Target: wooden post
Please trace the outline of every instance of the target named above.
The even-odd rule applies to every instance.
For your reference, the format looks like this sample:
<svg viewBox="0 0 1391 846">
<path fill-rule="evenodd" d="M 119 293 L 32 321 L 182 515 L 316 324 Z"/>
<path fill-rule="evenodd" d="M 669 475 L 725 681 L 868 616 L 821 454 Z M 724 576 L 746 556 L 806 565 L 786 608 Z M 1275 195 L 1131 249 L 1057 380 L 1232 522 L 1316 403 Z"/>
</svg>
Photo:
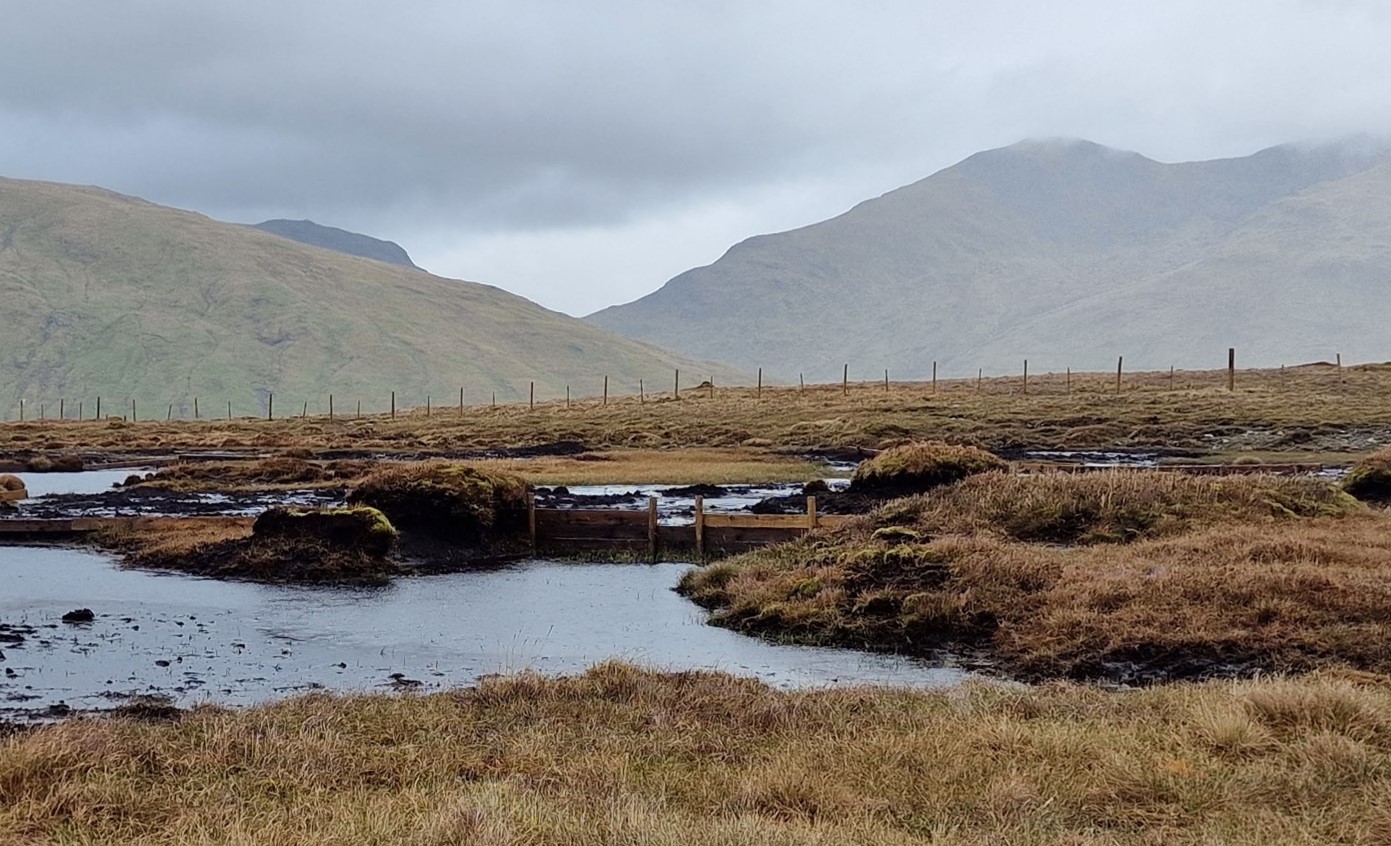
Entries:
<svg viewBox="0 0 1391 846">
<path fill-rule="evenodd" d="M 84 416 L 84 401 L 80 400 L 79 405 L 78 419 L 79 421 L 83 420 Z"/>
<path fill-rule="evenodd" d="M 1341 353 L 1336 353 L 1336 361 L 1337 373 L 1339 384 L 1344 384 L 1341 359 Z"/>
<path fill-rule="evenodd" d="M 657 563 L 658 557 L 658 513 L 657 508 L 658 500 L 657 496 L 650 496 L 648 503 L 648 531 L 649 555 L 652 563 Z"/>
<path fill-rule="evenodd" d="M 1066 370 L 1066 392 L 1069 397 L 1071 393 L 1071 381 L 1070 366 Z"/>
<path fill-rule="evenodd" d="M 101 398 L 99 394 L 96 398 L 96 411 L 94 419 L 101 420 Z"/>
<path fill-rule="evenodd" d="M 538 531 L 536 503 L 536 496 L 533 494 L 528 501 L 528 518 L 530 547 L 533 555 L 537 553 L 538 549 Z"/>
<path fill-rule="evenodd" d="M 799 372 L 799 388 L 801 392 L 805 392 L 805 387 L 804 374 Z"/>
<path fill-rule="evenodd" d="M 843 372 L 843 396 L 848 395 L 848 363 L 844 365 Z"/>
<path fill-rule="evenodd" d="M 40 420 L 42 421 L 46 420 L 46 404 L 41 402 L 41 411 Z"/>
<path fill-rule="evenodd" d="M 640 377 L 640 404 L 645 404 L 645 392 L 643 380 Z"/>
<path fill-rule="evenodd" d="M 533 380 L 530 384 L 530 409 L 534 411 L 535 399 L 535 384 Z"/>
<path fill-rule="evenodd" d="M 757 372 L 757 388 L 756 397 L 761 398 L 762 380 L 762 376 L 763 370 L 760 366 Z"/>
<path fill-rule="evenodd" d="M 65 420 L 65 398 L 60 398 L 60 413 L 59 420 Z"/>
<path fill-rule="evenodd" d="M 569 409 L 571 405 L 570 385 L 566 385 L 566 408 Z"/>
<path fill-rule="evenodd" d="M 328 405 L 329 419 L 332 421 L 335 415 L 334 400 L 333 394 L 328 394 Z"/>
<path fill-rule="evenodd" d="M 172 421 L 172 403 L 170 403 L 168 407 L 167 421 Z"/>
<path fill-rule="evenodd" d="M 131 403 L 131 422 L 138 422 L 136 400 L 132 398 Z"/>
<path fill-rule="evenodd" d="M 497 404 L 496 401 L 496 393 L 495 389 L 492 393 L 491 402 L 491 406 L 495 409 Z"/>
<path fill-rule="evenodd" d="M 885 370 L 884 385 L 886 393 L 890 392 L 889 391 L 889 372 L 887 368 Z"/>
<path fill-rule="evenodd" d="M 227 418 L 229 421 L 232 420 L 232 406 L 231 401 L 228 401 L 227 406 Z"/>
<path fill-rule="evenodd" d="M 812 495 L 807 497 L 807 531 L 814 531 L 817 527 L 817 501 L 816 496 Z"/>
<path fill-rule="evenodd" d="M 1171 364 L 1169 375 L 1169 379 L 1168 388 L 1171 393 L 1174 388 L 1174 368 Z"/>
<path fill-rule="evenodd" d="M 426 414 L 427 418 L 431 416 L 431 399 L 430 395 L 427 395 L 427 409 Z"/>
<path fill-rule="evenodd" d="M 1233 392 L 1235 383 L 1235 348 L 1229 348 L 1228 355 L 1228 388 L 1229 392 Z"/>
<path fill-rule="evenodd" d="M 461 417 L 464 413 L 465 399 L 465 392 L 463 387 L 460 387 L 459 396 L 459 413 Z"/>
<path fill-rule="evenodd" d="M 714 387 L 713 376 L 711 376 L 707 383 L 708 385 L 708 398 L 713 400 L 714 396 Z"/>
<path fill-rule="evenodd" d="M 267 419 L 272 421 L 273 417 L 273 393 L 268 393 L 268 410 Z"/>
<path fill-rule="evenodd" d="M 608 398 L 609 378 L 606 374 L 603 381 L 603 405 L 606 406 Z"/>
<path fill-rule="evenodd" d="M 983 376 L 983 368 L 978 368 L 977 390 L 976 392 L 978 396 L 981 393 Z"/>
<path fill-rule="evenodd" d="M 704 532 L 704 520 L 703 497 L 697 496 L 695 499 L 695 519 L 694 528 L 697 557 L 699 561 L 705 562 Z"/>
<path fill-rule="evenodd" d="M 25 401 L 21 397 L 20 402 L 20 421 L 24 423 L 25 417 Z"/>
<path fill-rule="evenodd" d="M 1025 358 L 1023 365 L 1023 394 L 1027 396 L 1028 384 L 1028 360 Z"/>
<path fill-rule="evenodd" d="M 194 397 L 194 419 L 199 420 L 200 418 L 199 401 L 198 397 Z"/>
<path fill-rule="evenodd" d="M 390 411 L 391 419 L 395 420 L 396 414 L 396 395 L 395 391 L 391 391 L 390 402 Z"/>
<path fill-rule="evenodd" d="M 674 386 L 674 394 L 673 392 L 674 399 L 679 399 L 679 368 L 675 369 Z"/>
<path fill-rule="evenodd" d="M 362 414 L 361 407 L 361 400 L 359 399 L 356 403 L 356 419 L 361 419 Z"/>
<path fill-rule="evenodd" d="M 301 419 L 307 419 L 307 401 L 304 401 L 302 411 Z"/>
<path fill-rule="evenodd" d="M 933 360 L 932 367 L 932 392 L 934 396 L 937 394 L 937 362 Z"/>
<path fill-rule="evenodd" d="M 1118 395 L 1121 391 L 1122 370 L 1123 364 L 1123 356 L 1118 356 L 1118 361 L 1116 379 L 1116 391 Z"/>
</svg>

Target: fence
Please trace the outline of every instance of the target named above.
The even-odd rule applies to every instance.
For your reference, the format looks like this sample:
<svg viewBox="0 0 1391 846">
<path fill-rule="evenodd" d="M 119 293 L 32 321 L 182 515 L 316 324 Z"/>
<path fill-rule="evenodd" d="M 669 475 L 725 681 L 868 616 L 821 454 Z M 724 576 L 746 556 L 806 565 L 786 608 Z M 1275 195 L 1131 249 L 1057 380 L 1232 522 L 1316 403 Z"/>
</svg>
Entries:
<svg viewBox="0 0 1391 846">
<path fill-rule="evenodd" d="M 452 396 L 447 404 L 438 404 L 434 395 L 417 391 L 416 395 L 423 403 L 398 402 L 398 392 L 393 390 L 377 410 L 368 409 L 367 415 L 388 415 L 394 420 L 399 413 L 437 415 L 503 407 L 535 409 L 538 402 L 608 406 L 613 401 L 656 402 L 695 395 L 714 397 L 716 386 L 711 378 L 683 388 L 679 369 L 673 371 L 668 391 L 651 391 L 649 381 L 638 378 L 635 392 L 611 393 L 609 376 L 595 377 L 594 386 L 602 385 L 602 394 L 578 396 L 569 384 L 554 390 L 554 398 L 538 400 L 536 381 L 510 388 L 517 401 L 499 403 L 494 390 L 486 403 L 466 403 L 469 396 L 464 387 L 457 388 L 457 403 Z M 114 408 L 99 395 L 94 401 L 58 399 L 53 401 L 18 399 L 18 406 L 5 411 L 5 421 L 96 420 L 114 418 L 133 421 L 160 419 L 134 399 L 123 399 Z M 198 395 L 158 405 L 166 410 L 165 420 L 206 420 L 310 418 L 311 401 L 300 399 L 292 404 L 292 412 L 276 417 L 276 394 L 257 391 L 256 412 L 234 414 L 234 403 L 221 399 L 210 408 Z M 1004 385 L 1004 393 L 1028 396 L 1045 382 L 1069 395 L 1082 384 L 1083 373 L 1070 370 L 1039 375 L 1024 358 L 1020 372 L 985 377 L 980 369 L 974 377 L 939 380 L 959 390 L 974 387 L 975 394 L 985 394 L 987 381 Z M 882 379 L 850 381 L 850 364 L 843 365 L 840 383 L 808 384 L 800 373 L 796 386 L 798 390 L 839 388 L 842 396 L 849 396 L 852 386 L 880 387 L 887 393 L 892 387 L 890 370 L 882 370 Z M 319 394 L 327 402 L 314 401 L 311 416 L 332 419 L 359 419 L 364 417 L 363 402 L 358 398 L 344 410 L 333 393 Z M 1118 395 L 1125 392 L 1124 356 L 1118 357 L 1114 375 L 1090 373 L 1092 385 Z M 1229 349 L 1220 381 L 1207 374 L 1204 385 L 1235 392 L 1238 386 L 1235 349 Z M 1167 370 L 1167 386 L 1164 371 L 1132 371 L 1132 379 L 1142 373 L 1149 377 L 1144 384 L 1158 384 L 1175 391 L 1177 374 L 1190 376 L 1188 387 L 1193 387 L 1192 373 L 1211 374 L 1215 371 L 1177 371 L 1172 367 Z M 934 396 L 939 392 L 938 362 L 932 361 L 931 378 L 910 380 Z M 726 386 L 752 392 L 755 398 L 762 398 L 765 386 L 762 368 L 758 368 L 755 385 Z M 1326 363 L 1340 385 L 1346 383 L 1341 354 L 1337 354 L 1334 362 Z"/>
</svg>

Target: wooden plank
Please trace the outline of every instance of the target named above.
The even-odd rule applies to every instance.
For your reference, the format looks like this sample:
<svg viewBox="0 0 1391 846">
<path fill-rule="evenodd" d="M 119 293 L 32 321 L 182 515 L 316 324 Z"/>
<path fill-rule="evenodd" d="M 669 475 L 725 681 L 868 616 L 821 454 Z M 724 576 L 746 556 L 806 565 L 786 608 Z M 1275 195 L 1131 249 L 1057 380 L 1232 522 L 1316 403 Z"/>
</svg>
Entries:
<svg viewBox="0 0 1391 846">
<path fill-rule="evenodd" d="M 649 537 L 648 527 L 644 525 L 570 525 L 550 528 L 543 527 L 538 533 L 538 540 L 549 542 L 567 538 L 587 538 L 621 540 L 647 541 Z"/>
<path fill-rule="evenodd" d="M 706 534 L 707 547 L 721 548 L 734 544 L 744 544 L 765 545 L 786 542 L 802 536 L 805 532 L 805 527 L 791 528 L 743 527 L 707 527 Z"/>
<path fill-rule="evenodd" d="M 648 513 L 644 511 L 545 509 L 537 508 L 536 512 L 539 529 L 544 532 L 570 526 L 628 526 L 645 528 L 648 522 Z"/>
<path fill-rule="evenodd" d="M 778 514 L 774 515 L 752 514 L 711 513 L 705 515 L 705 528 L 765 528 L 788 529 L 807 529 L 808 517 L 804 514 Z"/>
<path fill-rule="evenodd" d="M 0 491 L 0 502 L 18 501 L 28 498 L 27 490 L 21 489 L 12 491 L 8 490 Z"/>
</svg>

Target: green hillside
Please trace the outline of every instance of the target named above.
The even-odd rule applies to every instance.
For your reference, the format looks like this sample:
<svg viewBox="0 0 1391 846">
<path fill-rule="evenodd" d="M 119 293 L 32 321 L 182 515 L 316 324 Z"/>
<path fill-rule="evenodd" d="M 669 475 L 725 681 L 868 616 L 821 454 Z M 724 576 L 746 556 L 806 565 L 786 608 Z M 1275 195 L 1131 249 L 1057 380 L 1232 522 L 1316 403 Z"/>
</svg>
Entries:
<svg viewBox="0 0 1391 846">
<path fill-rule="evenodd" d="M 229 400 L 236 415 L 263 413 L 272 392 L 277 414 L 324 409 L 332 392 L 340 409 L 384 410 L 394 389 L 401 406 L 457 403 L 460 386 L 471 403 L 525 400 L 534 379 L 538 400 L 562 397 L 568 384 L 577 396 L 599 394 L 606 373 L 614 393 L 637 392 L 640 380 L 668 391 L 676 367 L 691 384 L 711 376 L 724 384 L 740 379 L 731 368 L 699 363 L 549 310 L 491 286 L 443 279 L 412 269 L 322 250 L 243 226 L 225 223 L 95 188 L 0 179 L 0 415 L 14 420 L 22 397 L 30 415 L 55 414 L 62 398 L 71 417 L 79 400 L 89 417 L 100 394 L 104 412 L 121 413 L 135 399 L 142 416 L 190 415 L 195 396 L 205 413 L 226 414 Z"/>
<path fill-rule="evenodd" d="M 741 242 L 710 266 L 689 270 L 641 300 L 592 314 L 591 322 L 635 338 L 656 340 L 692 356 L 715 356 L 747 370 L 761 366 L 784 378 L 838 379 L 847 362 L 853 378 L 878 378 L 886 367 L 901 378 L 930 376 L 934 360 L 944 376 L 1019 372 L 1026 357 L 1033 372 L 1112 368 L 1120 354 L 1131 368 L 1210 368 L 1224 365 L 1227 347 L 1237 347 L 1243 366 L 1273 366 L 1334 358 L 1362 361 L 1391 359 L 1391 155 L 1370 146 L 1275 147 L 1244 158 L 1171 164 L 1081 141 L 1046 141 L 987 151 L 819 224 Z"/>
</svg>

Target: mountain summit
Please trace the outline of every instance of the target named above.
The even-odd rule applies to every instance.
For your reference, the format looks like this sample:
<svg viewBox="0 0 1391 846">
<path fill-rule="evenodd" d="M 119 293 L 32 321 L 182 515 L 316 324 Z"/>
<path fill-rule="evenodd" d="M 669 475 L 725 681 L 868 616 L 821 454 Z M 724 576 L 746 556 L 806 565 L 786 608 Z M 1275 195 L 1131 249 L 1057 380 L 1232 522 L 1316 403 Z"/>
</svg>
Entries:
<svg viewBox="0 0 1391 846">
<path fill-rule="evenodd" d="M 347 254 L 412 268 L 418 269 L 404 249 L 396 243 L 341 229 L 322 225 L 309 220 L 274 219 L 252 225 L 256 228 L 301 243 Z"/>
<path fill-rule="evenodd" d="M 929 375 L 934 360 L 950 375 L 1016 371 L 1025 357 L 1036 371 L 1107 367 L 1123 354 L 1129 367 L 1218 367 L 1228 346 L 1239 347 L 1244 365 L 1331 359 L 1335 351 L 1356 360 L 1391 358 L 1391 155 L 1373 145 L 1281 146 L 1236 159 L 1170 164 L 1084 141 L 1047 139 L 986 151 L 819 224 L 740 242 L 714 264 L 682 273 L 652 295 L 589 316 L 599 326 L 749 369 L 762 366 L 783 377 L 838 378 L 843 362 L 862 374 Z"/>
</svg>

